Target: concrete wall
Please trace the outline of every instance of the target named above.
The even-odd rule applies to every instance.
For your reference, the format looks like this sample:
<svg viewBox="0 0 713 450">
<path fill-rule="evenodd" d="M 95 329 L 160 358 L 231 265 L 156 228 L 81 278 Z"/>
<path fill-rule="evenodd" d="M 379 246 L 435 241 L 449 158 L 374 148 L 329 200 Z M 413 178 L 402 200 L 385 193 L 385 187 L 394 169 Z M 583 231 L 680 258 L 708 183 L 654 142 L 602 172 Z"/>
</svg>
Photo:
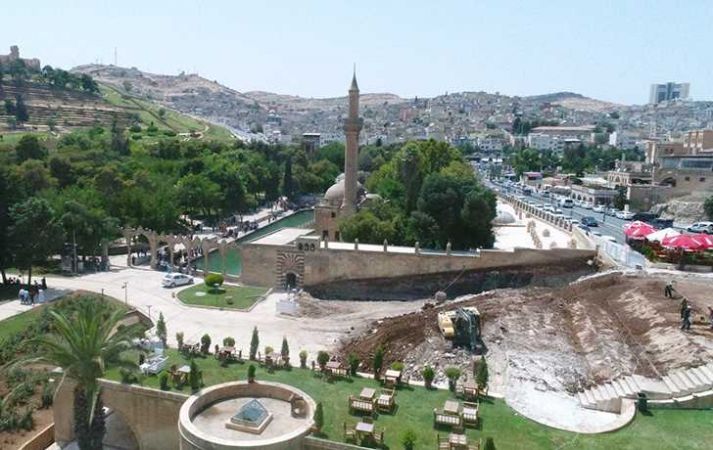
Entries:
<svg viewBox="0 0 713 450">
<path fill-rule="evenodd" d="M 357 450 L 366 449 L 363 447 L 346 443 L 331 441 L 310 436 L 305 439 L 303 446 L 303 450 Z"/>
<path fill-rule="evenodd" d="M 579 263 L 593 257 L 596 252 L 592 250 L 562 249 L 539 250 L 533 249 L 517 249 L 513 251 L 489 250 L 482 250 L 478 256 L 415 254 L 331 249 L 305 253 L 304 287 L 342 280 L 356 280 L 411 276 L 477 270 L 481 271 L 517 267 L 532 267 L 542 265 L 559 265 L 566 266 L 570 263 Z"/>
<path fill-rule="evenodd" d="M 111 409 L 122 418 L 132 431 L 140 450 L 154 450 L 177 449 L 179 445 L 177 429 L 180 407 L 188 399 L 187 395 L 157 390 L 105 380 L 100 380 L 102 391 L 102 398 L 105 406 Z M 73 394 L 75 383 L 69 379 L 65 379 L 59 387 L 55 395 L 53 410 L 55 425 L 55 441 L 64 444 L 74 440 L 73 406 Z"/>
</svg>

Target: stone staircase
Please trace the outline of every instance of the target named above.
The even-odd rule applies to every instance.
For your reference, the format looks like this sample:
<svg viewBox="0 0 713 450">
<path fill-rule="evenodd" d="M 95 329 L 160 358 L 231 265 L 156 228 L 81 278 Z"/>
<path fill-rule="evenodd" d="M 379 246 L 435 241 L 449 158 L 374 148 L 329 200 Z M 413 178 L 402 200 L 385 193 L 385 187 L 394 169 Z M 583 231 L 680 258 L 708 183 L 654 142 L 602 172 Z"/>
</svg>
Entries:
<svg viewBox="0 0 713 450">
<path fill-rule="evenodd" d="M 649 400 L 669 400 L 682 399 L 693 396 L 706 395 L 713 395 L 713 362 L 693 368 L 674 370 L 659 379 L 654 379 L 636 375 L 627 376 L 605 383 L 598 385 L 578 393 L 580 404 L 585 408 L 617 413 L 621 411 L 623 398 L 636 399 L 639 393 L 644 392 Z"/>
</svg>

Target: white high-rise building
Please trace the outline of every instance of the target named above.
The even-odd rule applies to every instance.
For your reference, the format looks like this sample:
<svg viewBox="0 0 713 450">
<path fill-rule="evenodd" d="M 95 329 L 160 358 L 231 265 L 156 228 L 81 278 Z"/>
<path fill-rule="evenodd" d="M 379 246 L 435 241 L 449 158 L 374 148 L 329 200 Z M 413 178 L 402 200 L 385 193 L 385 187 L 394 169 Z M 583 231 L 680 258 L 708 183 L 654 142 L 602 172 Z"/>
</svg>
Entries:
<svg viewBox="0 0 713 450">
<path fill-rule="evenodd" d="M 678 99 L 687 99 L 689 95 L 690 83 L 680 83 L 668 82 L 663 84 L 651 84 L 649 103 L 652 104 L 656 104 L 666 101 Z"/>
</svg>

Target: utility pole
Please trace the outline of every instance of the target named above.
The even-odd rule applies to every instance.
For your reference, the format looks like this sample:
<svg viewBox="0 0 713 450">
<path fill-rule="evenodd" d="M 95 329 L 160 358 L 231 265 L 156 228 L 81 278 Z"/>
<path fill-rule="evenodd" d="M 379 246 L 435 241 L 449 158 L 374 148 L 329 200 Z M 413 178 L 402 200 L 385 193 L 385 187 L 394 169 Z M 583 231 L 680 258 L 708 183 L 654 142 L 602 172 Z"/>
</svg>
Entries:
<svg viewBox="0 0 713 450">
<path fill-rule="evenodd" d="M 126 283 L 125 281 L 122 287 L 124 289 L 125 293 L 125 304 L 128 305 L 128 280 Z"/>
</svg>

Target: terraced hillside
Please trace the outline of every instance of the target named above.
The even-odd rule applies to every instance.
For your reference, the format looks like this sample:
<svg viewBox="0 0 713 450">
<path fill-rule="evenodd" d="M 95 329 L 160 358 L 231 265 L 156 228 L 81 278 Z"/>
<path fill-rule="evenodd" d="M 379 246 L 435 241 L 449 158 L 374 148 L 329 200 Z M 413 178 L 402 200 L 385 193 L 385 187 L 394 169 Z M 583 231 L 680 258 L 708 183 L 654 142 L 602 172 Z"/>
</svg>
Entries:
<svg viewBox="0 0 713 450">
<path fill-rule="evenodd" d="M 81 127 L 89 127 L 98 123 L 105 124 L 110 124 L 115 117 L 121 123 L 128 124 L 131 117 L 131 111 L 126 108 L 120 107 L 107 102 L 100 96 L 78 91 L 54 89 L 48 85 L 34 82 L 25 82 L 20 88 L 13 83 L 5 82 L 0 85 L 0 103 L 8 99 L 14 101 L 18 95 L 22 96 L 27 107 L 30 118 L 24 128 L 36 131 L 49 131 L 51 121 L 58 131 Z M 10 118 L 6 113 L 5 108 L 0 108 L 0 131 L 10 131 Z"/>
<path fill-rule="evenodd" d="M 61 133 L 75 129 L 99 125 L 110 126 L 115 119 L 122 126 L 127 127 L 133 124 L 138 124 L 146 127 L 152 124 L 161 132 L 172 132 L 186 139 L 205 139 L 232 140 L 230 132 L 223 128 L 163 107 L 145 99 L 140 99 L 126 93 L 121 93 L 114 87 L 100 84 L 100 94 L 96 95 L 80 91 L 54 88 L 48 85 L 32 81 L 23 83 L 22 87 L 10 82 L 0 83 L 0 104 L 7 99 L 14 101 L 19 94 L 26 103 L 30 119 L 20 130 L 11 130 L 12 117 L 7 115 L 4 107 L 0 108 L 0 132 L 5 133 L 15 132 L 24 133 L 28 131 Z"/>
</svg>

